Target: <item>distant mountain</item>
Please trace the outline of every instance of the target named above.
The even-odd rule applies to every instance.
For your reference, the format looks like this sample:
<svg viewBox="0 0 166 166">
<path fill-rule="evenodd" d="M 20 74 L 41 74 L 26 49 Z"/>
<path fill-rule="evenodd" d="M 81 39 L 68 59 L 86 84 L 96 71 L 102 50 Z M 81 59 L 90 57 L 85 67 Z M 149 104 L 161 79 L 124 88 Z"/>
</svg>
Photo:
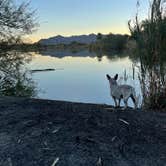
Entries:
<svg viewBox="0 0 166 166">
<path fill-rule="evenodd" d="M 69 44 L 73 42 L 83 43 L 84 44 L 88 44 L 92 43 L 96 41 L 97 35 L 93 34 L 89 34 L 91 35 L 86 35 L 72 36 L 68 37 L 60 36 L 60 35 L 46 39 L 42 39 L 38 41 L 39 44 L 46 45 L 50 45 L 65 44 Z"/>
</svg>

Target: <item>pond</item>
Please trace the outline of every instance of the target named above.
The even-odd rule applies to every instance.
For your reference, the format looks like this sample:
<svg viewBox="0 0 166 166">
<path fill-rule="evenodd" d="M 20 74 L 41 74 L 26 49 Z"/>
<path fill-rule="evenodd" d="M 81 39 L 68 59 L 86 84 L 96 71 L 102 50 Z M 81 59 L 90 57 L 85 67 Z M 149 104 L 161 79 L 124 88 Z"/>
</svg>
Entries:
<svg viewBox="0 0 166 166">
<path fill-rule="evenodd" d="M 64 51 L 42 51 L 38 53 L 32 53 L 32 61 L 26 66 L 31 70 L 52 68 L 56 71 L 38 72 L 34 72 L 32 75 L 32 79 L 36 82 L 38 90 L 37 98 L 47 99 L 60 100 L 89 103 L 112 104 L 115 104 L 110 96 L 110 92 L 108 80 L 106 78 L 106 74 L 113 76 L 117 73 L 120 75 L 118 80 L 119 84 L 129 84 L 135 87 L 137 95 L 141 95 L 139 82 L 137 78 L 137 73 L 135 73 L 135 79 L 133 79 L 133 72 L 132 61 L 128 55 L 120 55 L 116 54 L 112 55 L 104 55 L 106 54 L 98 55 L 95 53 L 91 53 L 85 50 L 75 53 Z M 128 104 L 133 107 L 133 105 L 130 99 Z"/>
</svg>

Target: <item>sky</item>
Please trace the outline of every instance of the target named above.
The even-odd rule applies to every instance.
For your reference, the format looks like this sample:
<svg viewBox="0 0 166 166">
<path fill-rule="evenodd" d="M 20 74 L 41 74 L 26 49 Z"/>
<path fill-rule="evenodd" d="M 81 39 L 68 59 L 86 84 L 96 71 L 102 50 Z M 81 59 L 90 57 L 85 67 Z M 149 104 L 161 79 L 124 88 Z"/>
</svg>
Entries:
<svg viewBox="0 0 166 166">
<path fill-rule="evenodd" d="M 136 13 L 136 6 L 137 0 L 31 0 L 30 5 L 32 9 L 36 9 L 36 14 L 39 25 L 38 30 L 30 36 L 26 36 L 33 42 L 35 42 L 42 38 L 47 38 L 59 35 L 67 36 L 76 35 L 96 33 L 100 32 L 104 34 L 113 33 L 118 33 L 122 34 L 129 33 L 127 24 L 129 19 L 133 19 Z M 144 17 L 147 13 L 148 7 L 148 0 L 140 0 L 140 10 L 139 8 L 140 17 Z M 15 0 L 18 4 L 26 0 Z"/>
</svg>

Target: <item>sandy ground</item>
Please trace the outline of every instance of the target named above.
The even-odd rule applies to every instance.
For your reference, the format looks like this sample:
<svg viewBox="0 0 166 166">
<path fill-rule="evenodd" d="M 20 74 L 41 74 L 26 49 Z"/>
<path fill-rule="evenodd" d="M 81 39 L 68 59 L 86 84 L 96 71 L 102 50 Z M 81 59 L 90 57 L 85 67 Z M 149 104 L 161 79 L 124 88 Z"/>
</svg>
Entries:
<svg viewBox="0 0 166 166">
<path fill-rule="evenodd" d="M 42 100 L 21 98 L 1 97 L 0 100 L 0 166 L 166 166 L 166 113 L 160 113 L 129 110 L 123 111 L 118 109 L 114 109 L 110 106 L 102 105 L 74 103 L 59 101 Z"/>
</svg>

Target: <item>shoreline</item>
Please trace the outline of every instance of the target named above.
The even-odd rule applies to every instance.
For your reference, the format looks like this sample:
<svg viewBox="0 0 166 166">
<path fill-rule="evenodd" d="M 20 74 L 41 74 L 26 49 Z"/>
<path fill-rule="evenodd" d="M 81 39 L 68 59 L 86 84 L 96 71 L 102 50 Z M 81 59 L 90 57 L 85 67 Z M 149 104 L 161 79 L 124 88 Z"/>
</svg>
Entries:
<svg viewBox="0 0 166 166">
<path fill-rule="evenodd" d="M 112 106 L 107 105 L 84 103 L 73 103 L 73 102 L 23 98 L 13 97 L 0 97 L 0 165 L 14 165 L 12 166 L 22 165 L 33 166 L 38 165 L 42 166 L 51 165 L 56 161 L 58 166 L 66 166 L 70 165 L 74 166 L 83 165 L 90 166 L 99 164 L 103 164 L 105 166 L 132 166 L 130 165 L 139 166 L 163 166 L 166 162 L 166 125 L 166 114 L 162 113 L 146 111 L 135 111 L 132 109 L 123 111 L 118 109 L 115 110 Z"/>
</svg>

